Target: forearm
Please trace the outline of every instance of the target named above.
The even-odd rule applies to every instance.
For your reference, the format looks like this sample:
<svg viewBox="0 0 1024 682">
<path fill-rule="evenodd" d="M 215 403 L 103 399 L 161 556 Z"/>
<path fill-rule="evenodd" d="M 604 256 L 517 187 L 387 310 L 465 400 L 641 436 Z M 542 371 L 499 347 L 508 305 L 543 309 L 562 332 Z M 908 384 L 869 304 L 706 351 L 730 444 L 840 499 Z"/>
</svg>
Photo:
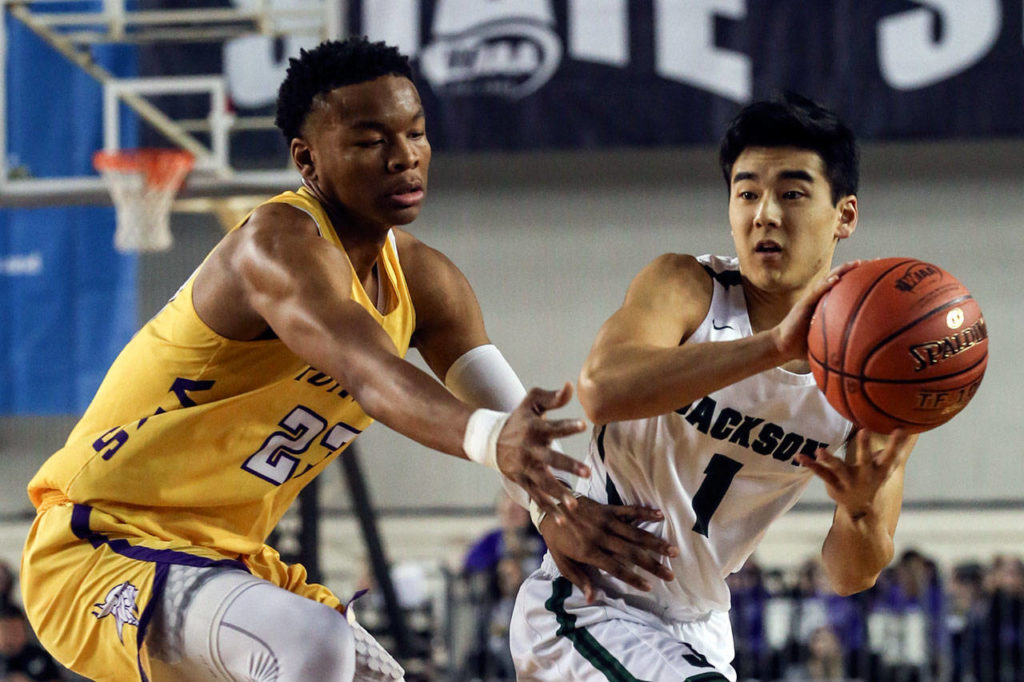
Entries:
<svg viewBox="0 0 1024 682">
<path fill-rule="evenodd" d="M 457 399 L 429 375 L 396 355 L 377 359 L 373 365 L 362 370 L 349 368 L 346 387 L 363 410 L 371 417 L 395 431 L 427 447 L 459 457 L 465 457 L 463 442 L 467 422 L 473 410 Z"/>
<path fill-rule="evenodd" d="M 739 340 L 723 342 L 684 344 L 676 347 L 664 348 L 645 346 L 615 346 L 588 359 L 579 381 L 580 400 L 591 420 L 597 423 L 652 417 L 673 411 L 726 386 L 781 364 L 786 360 L 779 352 L 769 332 L 763 332 Z"/>
<path fill-rule="evenodd" d="M 276 321 L 278 334 L 289 348 L 307 363 L 337 380 L 353 398 L 367 415 L 394 430 L 430 448 L 456 456 L 463 456 L 462 441 L 471 409 L 456 399 L 433 378 L 398 355 L 393 343 L 376 322 L 354 303 L 345 300 L 314 315 L 299 306 L 292 306 L 290 314 L 280 315 Z"/>
<path fill-rule="evenodd" d="M 890 523 L 875 509 L 862 510 L 854 513 L 840 506 L 836 510 L 832 526 L 825 540 L 822 550 L 823 565 L 831 586 L 839 594 L 845 596 L 873 587 L 878 576 L 891 561 L 894 554 L 893 534 Z"/>
<path fill-rule="evenodd" d="M 510 411 L 516 408 L 526 395 L 526 390 L 519 378 L 494 344 L 485 343 L 471 349 L 456 359 L 446 371 L 444 378 L 447 389 L 462 401 L 471 406 L 497 410 Z M 523 508 L 530 509 L 530 499 L 525 490 L 504 476 L 499 476 L 502 487 L 513 501 Z M 551 446 L 561 451 L 554 442 Z"/>
</svg>

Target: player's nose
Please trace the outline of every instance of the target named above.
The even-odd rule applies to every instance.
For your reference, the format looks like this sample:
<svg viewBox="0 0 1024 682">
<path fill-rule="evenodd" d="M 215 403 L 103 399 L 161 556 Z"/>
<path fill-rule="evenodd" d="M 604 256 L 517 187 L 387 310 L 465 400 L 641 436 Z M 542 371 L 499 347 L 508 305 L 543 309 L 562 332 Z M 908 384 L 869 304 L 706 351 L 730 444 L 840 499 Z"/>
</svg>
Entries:
<svg viewBox="0 0 1024 682">
<path fill-rule="evenodd" d="M 754 216 L 754 225 L 759 228 L 770 227 L 776 227 L 780 224 L 781 214 L 778 202 L 771 196 L 767 194 L 759 201 Z"/>
</svg>

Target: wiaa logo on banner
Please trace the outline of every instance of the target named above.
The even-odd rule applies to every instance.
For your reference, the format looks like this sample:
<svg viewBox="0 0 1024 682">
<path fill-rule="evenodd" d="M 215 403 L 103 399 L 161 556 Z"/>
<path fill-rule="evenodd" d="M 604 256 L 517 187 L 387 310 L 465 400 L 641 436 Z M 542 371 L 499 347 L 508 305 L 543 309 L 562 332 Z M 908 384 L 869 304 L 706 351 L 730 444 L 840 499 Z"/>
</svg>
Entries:
<svg viewBox="0 0 1024 682">
<path fill-rule="evenodd" d="M 433 41 L 424 46 L 419 56 L 422 73 L 435 91 L 445 95 L 491 95 L 514 99 L 520 99 L 534 92 L 546 83 L 559 68 L 563 52 L 561 40 L 555 30 L 554 17 L 548 2 L 519 2 L 513 9 L 502 3 L 485 3 L 448 0 L 439 4 L 433 27 Z"/>
</svg>

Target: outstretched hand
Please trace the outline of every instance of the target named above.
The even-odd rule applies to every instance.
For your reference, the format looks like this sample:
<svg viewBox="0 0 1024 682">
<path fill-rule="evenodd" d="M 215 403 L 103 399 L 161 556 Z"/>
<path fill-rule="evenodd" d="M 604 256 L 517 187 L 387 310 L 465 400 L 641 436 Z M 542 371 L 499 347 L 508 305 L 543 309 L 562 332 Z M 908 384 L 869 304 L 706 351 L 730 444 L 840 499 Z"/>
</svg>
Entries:
<svg viewBox="0 0 1024 682">
<path fill-rule="evenodd" d="M 814 284 L 794 306 L 780 323 L 773 330 L 776 346 L 786 359 L 805 359 L 808 351 L 807 339 L 809 327 L 817 304 L 823 295 L 837 283 L 842 276 L 860 264 L 860 259 L 834 267 L 826 277 Z"/>
<path fill-rule="evenodd" d="M 855 436 L 851 461 L 840 459 L 824 448 L 819 448 L 814 459 L 804 454 L 797 454 L 797 461 L 822 479 L 829 495 L 839 506 L 844 508 L 855 518 L 867 512 L 873 505 L 879 491 L 898 466 L 901 456 L 909 450 L 908 446 L 915 437 L 900 428 L 888 436 L 883 447 L 877 450 L 872 448 L 871 433 L 861 428 Z"/>
<path fill-rule="evenodd" d="M 560 573 L 583 591 L 588 603 L 596 599 L 595 569 L 599 569 L 639 590 L 650 591 L 651 585 L 637 569 L 641 569 L 661 580 L 674 580 L 672 570 L 662 564 L 663 557 L 678 556 L 678 550 L 664 539 L 638 527 L 638 523 L 646 521 L 660 521 L 664 518 L 660 511 L 644 507 L 628 505 L 604 505 L 581 496 L 574 511 L 563 510 L 556 516 L 548 515 L 541 524 L 541 532 Z"/>
<path fill-rule="evenodd" d="M 589 468 L 573 458 L 551 448 L 551 441 L 582 432 L 586 427 L 585 421 L 578 419 L 548 420 L 543 417 L 546 412 L 566 405 L 572 396 L 572 386 L 568 382 L 559 390 L 554 392 L 533 387 L 517 408 L 512 412 L 499 435 L 497 443 L 497 466 L 504 476 L 524 489 L 543 511 L 552 513 L 560 503 L 568 510 L 575 509 L 577 503 L 571 492 L 554 476 L 549 467 L 583 477 L 590 477 Z"/>
</svg>

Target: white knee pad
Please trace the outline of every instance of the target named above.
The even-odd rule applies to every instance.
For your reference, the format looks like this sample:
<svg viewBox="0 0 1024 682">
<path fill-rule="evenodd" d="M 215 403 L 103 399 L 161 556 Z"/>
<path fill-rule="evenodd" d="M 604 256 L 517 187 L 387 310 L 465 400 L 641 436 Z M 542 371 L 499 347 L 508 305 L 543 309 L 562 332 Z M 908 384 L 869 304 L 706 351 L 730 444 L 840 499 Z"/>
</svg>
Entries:
<svg viewBox="0 0 1024 682">
<path fill-rule="evenodd" d="M 147 638 L 154 679 L 205 679 L 235 682 L 293 682 L 313 680 L 348 682 L 356 679 L 356 645 L 353 630 L 342 614 L 327 606 L 294 594 L 240 570 L 206 569 L 172 566 L 170 575 L 187 576 L 183 584 L 202 582 L 179 617 L 157 616 L 151 626 L 154 630 Z M 178 648 L 151 645 L 178 640 Z M 169 633 L 159 630 L 178 627 L 181 632 Z M 164 603 L 171 603 L 174 595 L 164 594 Z"/>
</svg>

